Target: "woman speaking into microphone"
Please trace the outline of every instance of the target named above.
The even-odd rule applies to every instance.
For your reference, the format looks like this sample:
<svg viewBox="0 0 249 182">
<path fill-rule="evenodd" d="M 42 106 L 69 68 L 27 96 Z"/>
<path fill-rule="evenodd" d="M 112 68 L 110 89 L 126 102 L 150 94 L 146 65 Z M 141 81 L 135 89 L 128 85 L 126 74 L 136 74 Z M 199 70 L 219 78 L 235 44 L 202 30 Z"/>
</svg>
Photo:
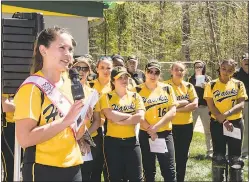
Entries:
<svg viewBox="0 0 249 182">
<path fill-rule="evenodd" d="M 76 117 L 80 112 L 83 106 L 82 100 L 79 100 L 74 103 L 71 90 L 71 81 L 67 74 L 68 65 L 72 63 L 74 49 L 76 43 L 70 33 L 63 28 L 55 27 L 45 29 L 38 35 L 34 50 L 34 57 L 31 70 L 31 76 L 26 79 L 19 89 L 14 99 L 15 107 L 14 119 L 16 120 L 16 131 L 17 139 L 21 147 L 25 149 L 22 172 L 23 174 L 23 181 L 82 181 L 81 174 L 80 164 L 82 164 L 82 158 L 77 139 L 82 137 L 83 132 L 77 133 L 74 128 L 74 121 Z"/>
</svg>

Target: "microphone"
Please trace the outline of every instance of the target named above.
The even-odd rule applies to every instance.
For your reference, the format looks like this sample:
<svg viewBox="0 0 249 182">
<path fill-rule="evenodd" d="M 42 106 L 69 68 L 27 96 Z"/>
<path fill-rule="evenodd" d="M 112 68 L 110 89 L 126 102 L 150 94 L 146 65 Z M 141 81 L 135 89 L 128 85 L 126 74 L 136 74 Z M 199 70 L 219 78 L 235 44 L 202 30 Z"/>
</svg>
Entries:
<svg viewBox="0 0 249 182">
<path fill-rule="evenodd" d="M 80 84 L 79 74 L 75 68 L 73 68 L 69 70 L 69 76 L 72 82 L 71 87 L 71 89 L 74 101 L 84 99 L 85 97 L 83 89 L 81 82 Z"/>
<path fill-rule="evenodd" d="M 79 75 L 78 71 L 74 68 L 70 68 L 72 69 L 69 69 L 69 76 L 72 82 L 71 87 L 72 94 L 74 101 L 84 99 L 85 97 L 83 88 L 81 83 L 80 82 Z M 83 139 L 91 146 L 96 147 L 96 145 L 93 140 L 88 130 L 86 128 L 85 134 L 84 132 Z M 80 116 L 77 121 L 77 125 L 78 124 L 81 122 L 82 118 Z"/>
</svg>

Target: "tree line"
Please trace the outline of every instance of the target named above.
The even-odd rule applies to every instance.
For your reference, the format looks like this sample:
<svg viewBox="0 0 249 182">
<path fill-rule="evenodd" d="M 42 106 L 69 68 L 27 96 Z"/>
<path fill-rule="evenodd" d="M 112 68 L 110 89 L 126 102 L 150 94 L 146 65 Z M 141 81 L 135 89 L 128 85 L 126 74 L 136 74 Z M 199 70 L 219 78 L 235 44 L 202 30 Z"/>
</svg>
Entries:
<svg viewBox="0 0 249 182">
<path fill-rule="evenodd" d="M 113 8 L 104 11 L 104 21 L 101 23 L 91 22 L 96 26 L 89 26 L 89 51 L 91 55 L 96 58 L 102 55 L 110 55 L 118 53 L 125 57 L 133 54 L 139 57 L 141 66 L 151 59 L 156 59 L 162 62 L 171 62 L 177 60 L 190 62 L 199 59 L 206 61 L 210 75 L 215 75 L 216 63 L 220 60 L 226 58 L 232 58 L 239 61 L 243 53 L 248 51 L 248 22 L 249 2 L 245 1 L 239 2 L 235 1 L 225 2 L 161 2 L 126 2 L 122 4 L 118 4 Z"/>
</svg>

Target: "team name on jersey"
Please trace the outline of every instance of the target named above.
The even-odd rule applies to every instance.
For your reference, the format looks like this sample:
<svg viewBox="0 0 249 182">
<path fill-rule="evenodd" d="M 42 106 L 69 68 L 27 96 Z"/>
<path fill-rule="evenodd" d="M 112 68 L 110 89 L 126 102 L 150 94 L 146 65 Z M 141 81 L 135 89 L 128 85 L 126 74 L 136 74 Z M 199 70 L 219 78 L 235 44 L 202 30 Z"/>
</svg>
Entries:
<svg viewBox="0 0 249 182">
<path fill-rule="evenodd" d="M 146 103 L 150 104 L 161 102 L 166 103 L 168 102 L 168 98 L 165 96 L 160 95 L 160 96 L 156 98 L 148 99 L 144 97 L 142 97 L 144 103 L 148 102 Z"/>
<path fill-rule="evenodd" d="M 43 114 L 45 117 L 46 121 L 46 123 L 47 123 L 51 122 L 55 120 L 57 115 L 59 115 L 60 118 L 64 117 L 63 116 L 63 114 L 59 112 L 57 108 L 52 104 L 48 105 L 43 111 Z M 52 118 L 52 121 L 49 120 Z M 48 115 L 46 116 L 44 115 Z"/>
<path fill-rule="evenodd" d="M 189 95 L 187 94 L 183 95 L 181 95 L 176 97 L 178 101 L 183 100 L 189 100 Z"/>
<path fill-rule="evenodd" d="M 121 106 L 114 104 L 112 106 L 113 110 L 119 111 L 122 112 L 133 112 L 135 109 L 135 104 L 131 103 L 133 104 Z"/>
<path fill-rule="evenodd" d="M 213 93 L 213 94 L 215 98 L 220 98 L 216 101 L 220 102 L 225 99 L 230 97 L 235 96 L 237 95 L 238 91 L 237 92 L 234 88 L 230 90 L 228 90 L 221 92 L 219 90 L 215 90 Z"/>
</svg>

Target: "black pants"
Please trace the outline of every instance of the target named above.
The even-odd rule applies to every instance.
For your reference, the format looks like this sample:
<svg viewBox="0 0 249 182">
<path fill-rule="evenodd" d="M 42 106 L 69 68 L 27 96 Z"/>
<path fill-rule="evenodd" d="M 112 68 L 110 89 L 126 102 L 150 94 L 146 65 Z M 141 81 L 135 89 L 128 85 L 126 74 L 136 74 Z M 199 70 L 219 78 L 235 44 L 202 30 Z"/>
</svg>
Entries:
<svg viewBox="0 0 249 182">
<path fill-rule="evenodd" d="M 14 163 L 14 152 L 15 134 L 15 124 L 13 123 L 8 122 L 6 126 L 2 126 L 1 139 L 2 146 L 1 147 L 2 166 L 0 167 L 3 167 L 4 171 L 3 181 L 9 181 L 7 182 L 13 181 Z"/>
<path fill-rule="evenodd" d="M 77 166 L 65 168 L 63 168 L 48 166 L 35 163 L 24 163 L 23 166 L 22 175 L 23 173 L 23 181 L 74 181 L 82 181 L 81 170 L 79 165 Z"/>
<path fill-rule="evenodd" d="M 185 177 L 186 167 L 188 156 L 189 149 L 193 134 L 193 123 L 189 123 L 191 124 L 179 125 L 173 125 L 173 130 L 172 128 L 174 142 L 175 152 L 176 169 L 177 177 L 177 182 L 183 182 Z"/>
<path fill-rule="evenodd" d="M 99 144 L 96 151 L 96 157 L 94 161 L 93 162 L 93 169 L 91 179 L 92 182 L 100 182 L 101 180 L 101 175 L 104 171 L 104 176 L 108 176 L 105 174 L 106 172 L 106 170 L 103 171 L 103 168 L 105 169 L 104 164 L 104 155 L 103 142 L 104 144 L 103 137 L 103 132 L 101 126 L 98 130 L 98 134 L 96 140 L 96 145 Z"/>
<path fill-rule="evenodd" d="M 234 127 L 239 128 L 241 131 L 241 140 L 233 138 L 223 135 L 223 124 L 220 123 L 212 118 L 210 124 L 210 128 L 213 145 L 213 149 L 214 155 L 220 155 L 225 156 L 226 154 L 226 145 L 228 145 L 228 155 L 232 157 L 233 156 L 241 157 L 241 150 L 243 135 L 243 124 L 242 119 L 233 120 L 231 121 Z"/>
<path fill-rule="evenodd" d="M 98 132 L 98 135 L 94 137 L 93 138 L 94 141 L 96 145 L 96 147 L 91 147 L 91 151 L 93 159 L 92 161 L 88 161 L 84 162 L 81 166 L 82 177 L 82 181 L 87 182 L 91 181 L 94 182 L 100 182 L 101 180 L 101 176 L 103 169 L 104 160 L 103 153 L 103 138 L 102 129 L 101 132 Z"/>
<path fill-rule="evenodd" d="M 141 182 L 143 177 L 142 174 L 142 167 L 141 150 L 138 142 L 135 137 L 127 138 L 126 139 L 109 137 L 110 136 L 105 136 L 104 141 L 104 155 L 106 162 L 107 170 L 109 181 L 114 182 L 118 182 L 123 180 L 121 179 L 125 179 L 130 181 L 131 182 L 137 181 Z"/>
<path fill-rule="evenodd" d="M 157 132 L 159 138 L 165 138 L 166 143 L 168 151 L 169 152 L 163 153 L 154 153 L 150 152 L 150 148 L 149 141 L 150 136 L 145 131 L 141 130 L 140 129 L 139 135 L 139 139 L 142 155 L 142 160 L 144 173 L 145 177 L 145 181 L 150 182 L 151 182 L 155 181 L 156 169 L 156 157 L 157 157 L 160 167 L 162 177 L 163 175 L 164 181 L 175 181 L 175 172 L 174 149 L 174 145 L 172 133 L 173 132 L 169 131 Z"/>
</svg>

